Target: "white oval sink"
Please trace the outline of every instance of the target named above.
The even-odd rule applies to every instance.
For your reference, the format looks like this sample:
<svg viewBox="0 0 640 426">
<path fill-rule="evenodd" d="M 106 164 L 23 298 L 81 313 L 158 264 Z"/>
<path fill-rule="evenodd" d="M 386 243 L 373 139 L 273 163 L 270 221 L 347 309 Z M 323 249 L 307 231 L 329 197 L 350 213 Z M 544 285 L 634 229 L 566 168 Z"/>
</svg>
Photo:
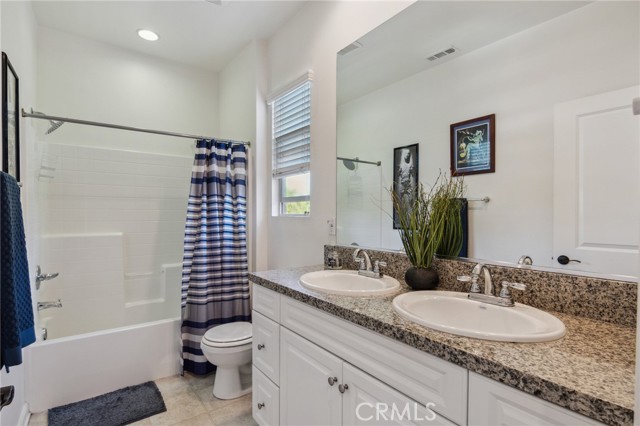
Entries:
<svg viewBox="0 0 640 426">
<path fill-rule="evenodd" d="M 565 326 L 559 319 L 552 315 L 535 308 L 517 303 L 512 307 L 502 307 L 467 299 L 467 293 L 436 291 L 417 291 L 398 295 L 393 301 L 394 310 L 403 318 L 430 328 L 458 335 L 488 340 L 511 342 L 542 342 L 555 340 L 565 336 Z"/>
<path fill-rule="evenodd" d="M 311 290 L 323 293 L 340 295 L 355 296 L 383 296 L 395 293 L 400 287 L 399 281 L 386 275 L 381 278 L 372 278 L 363 276 L 352 270 L 324 270 L 304 274 L 300 279 L 300 283 L 305 287 Z"/>
</svg>

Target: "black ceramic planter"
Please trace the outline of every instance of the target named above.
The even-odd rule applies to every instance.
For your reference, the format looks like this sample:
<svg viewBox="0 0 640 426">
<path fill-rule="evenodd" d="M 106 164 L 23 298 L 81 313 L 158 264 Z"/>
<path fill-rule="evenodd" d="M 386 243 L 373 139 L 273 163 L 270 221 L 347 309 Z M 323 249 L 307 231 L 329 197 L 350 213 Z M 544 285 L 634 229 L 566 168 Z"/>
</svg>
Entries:
<svg viewBox="0 0 640 426">
<path fill-rule="evenodd" d="M 437 272 L 431 268 L 420 268 L 411 266 L 405 273 L 405 281 L 409 286 L 415 290 L 433 290 L 439 285 L 439 278 Z"/>
</svg>

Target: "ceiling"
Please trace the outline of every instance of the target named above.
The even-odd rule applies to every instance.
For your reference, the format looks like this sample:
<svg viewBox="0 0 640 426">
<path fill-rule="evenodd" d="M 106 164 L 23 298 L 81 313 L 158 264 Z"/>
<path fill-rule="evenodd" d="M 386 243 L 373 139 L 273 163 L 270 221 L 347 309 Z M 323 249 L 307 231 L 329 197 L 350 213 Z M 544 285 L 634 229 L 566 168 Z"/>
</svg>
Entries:
<svg viewBox="0 0 640 426">
<path fill-rule="evenodd" d="M 252 40 L 267 38 L 289 19 L 304 5 L 304 1 L 253 1 L 225 0 L 214 3 L 201 0 L 166 1 L 162 0 L 124 1 L 33 1 L 33 6 L 39 25 L 107 43 L 123 48 L 209 70 L 219 71 L 243 48 Z M 139 38 L 136 33 L 141 28 L 153 30 L 161 37 L 157 42 L 148 42 Z"/>
<path fill-rule="evenodd" d="M 338 104 L 344 103 L 430 68 L 480 48 L 586 5 L 590 2 L 569 1 L 419 1 L 359 39 L 362 47 L 338 57 Z M 426 58 L 452 46 L 458 50 L 454 53 L 432 62 Z"/>
</svg>

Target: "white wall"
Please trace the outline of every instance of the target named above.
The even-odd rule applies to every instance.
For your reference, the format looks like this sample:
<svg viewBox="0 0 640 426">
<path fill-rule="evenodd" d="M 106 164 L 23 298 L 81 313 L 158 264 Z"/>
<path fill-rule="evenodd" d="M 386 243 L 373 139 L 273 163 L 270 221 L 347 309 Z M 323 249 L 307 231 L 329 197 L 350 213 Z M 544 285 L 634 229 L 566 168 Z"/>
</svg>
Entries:
<svg viewBox="0 0 640 426">
<path fill-rule="evenodd" d="M 41 28 L 38 40 L 38 81 L 40 89 L 37 104 L 32 105 L 34 109 L 52 115 L 206 136 L 216 136 L 218 132 L 218 86 L 216 74 L 169 61 L 155 58 L 48 28 Z M 84 126 L 66 124 L 61 128 L 47 137 L 49 142 L 69 143 L 116 148 L 120 149 L 182 155 L 191 155 L 192 142 L 187 139 Z M 43 133 L 47 124 L 41 124 Z"/>
<path fill-rule="evenodd" d="M 247 45 L 219 74 L 219 99 L 220 137 L 251 142 L 251 146 L 248 150 L 249 169 L 248 196 L 248 216 L 247 221 L 249 266 L 251 270 L 266 270 L 267 262 L 266 240 L 267 224 L 265 212 L 267 187 L 266 180 L 262 178 L 266 173 L 266 154 L 267 150 L 265 134 L 266 126 L 265 118 L 266 114 L 265 93 L 266 77 L 266 46 L 264 42 L 256 40 Z"/>
<path fill-rule="evenodd" d="M 492 113 L 496 114 L 496 173 L 465 177 L 469 197 L 491 196 L 489 204 L 472 202 L 470 212 L 470 257 L 515 262 L 521 254 L 530 255 L 536 264 L 552 266 L 553 190 L 553 108 L 557 103 L 639 84 L 638 2 L 601 3 L 587 6 L 472 52 L 340 106 L 338 117 L 338 136 L 341 156 L 360 156 L 383 161 L 384 189 L 392 184 L 392 159 L 394 147 L 420 142 L 420 180 L 428 186 L 434 182 L 440 170 L 449 172 L 449 124 Z M 390 216 L 383 215 L 380 247 L 401 248 L 397 231 L 393 230 Z M 358 229 L 341 221 L 340 243 L 360 242 L 367 245 Z M 361 223 L 378 218 L 379 212 L 370 206 L 351 216 Z M 391 212 L 388 193 L 383 189 L 385 211 Z M 339 205 L 344 206 L 349 203 L 344 190 Z"/>
<path fill-rule="evenodd" d="M 336 216 L 336 52 L 408 6 L 411 2 L 397 1 L 393 2 L 310 2 L 268 40 L 270 88 L 272 92 L 286 85 L 311 69 L 314 74 L 312 97 L 311 198 L 311 213 L 309 217 L 299 218 L 271 217 L 269 225 L 268 265 L 271 269 L 321 263 L 323 258 L 323 244 L 333 242 L 335 238 L 328 235 L 327 220 Z"/>
<path fill-rule="evenodd" d="M 1 50 L 7 54 L 19 78 L 19 93 L 21 106 L 32 104 L 36 98 L 36 48 L 37 26 L 31 4 L 27 2 L 0 2 L 1 18 L 1 36 L 0 40 Z M 36 157 L 38 148 L 35 138 L 35 130 L 29 120 L 20 119 L 21 180 L 23 184 L 22 195 L 22 203 L 27 244 L 27 252 L 31 278 L 35 275 L 35 266 L 38 261 L 37 238 L 38 234 L 37 211 L 37 193 L 35 189 L 34 172 L 35 162 L 31 160 Z M 29 367 L 26 355 L 27 348 L 24 355 L 24 364 L 12 368 L 9 374 L 4 368 L 0 373 L 0 382 L 2 386 L 14 385 L 16 391 L 13 403 L 0 412 L 0 425 L 17 425 L 26 420 L 26 410 L 24 388 L 25 372 Z"/>
</svg>

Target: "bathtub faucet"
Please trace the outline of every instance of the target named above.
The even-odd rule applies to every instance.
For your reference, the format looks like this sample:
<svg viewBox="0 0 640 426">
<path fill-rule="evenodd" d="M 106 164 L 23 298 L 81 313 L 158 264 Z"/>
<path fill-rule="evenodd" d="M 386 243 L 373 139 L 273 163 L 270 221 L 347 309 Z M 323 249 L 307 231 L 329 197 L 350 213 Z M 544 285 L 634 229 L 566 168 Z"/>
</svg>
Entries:
<svg viewBox="0 0 640 426">
<path fill-rule="evenodd" d="M 56 301 L 38 302 L 37 305 L 37 310 L 39 311 L 51 308 L 60 308 L 62 307 L 61 298 Z"/>
</svg>

